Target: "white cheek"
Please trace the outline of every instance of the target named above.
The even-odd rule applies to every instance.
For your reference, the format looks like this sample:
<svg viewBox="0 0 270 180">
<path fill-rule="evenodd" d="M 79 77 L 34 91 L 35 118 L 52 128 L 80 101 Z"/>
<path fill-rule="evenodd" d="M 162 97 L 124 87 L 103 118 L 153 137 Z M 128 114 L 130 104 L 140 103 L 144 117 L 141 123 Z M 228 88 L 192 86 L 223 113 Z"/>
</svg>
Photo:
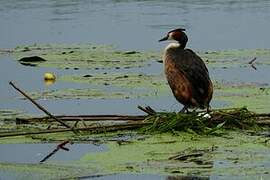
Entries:
<svg viewBox="0 0 270 180">
<path fill-rule="evenodd" d="M 172 33 L 170 33 L 168 37 L 168 40 L 174 40 L 172 36 Z"/>
</svg>

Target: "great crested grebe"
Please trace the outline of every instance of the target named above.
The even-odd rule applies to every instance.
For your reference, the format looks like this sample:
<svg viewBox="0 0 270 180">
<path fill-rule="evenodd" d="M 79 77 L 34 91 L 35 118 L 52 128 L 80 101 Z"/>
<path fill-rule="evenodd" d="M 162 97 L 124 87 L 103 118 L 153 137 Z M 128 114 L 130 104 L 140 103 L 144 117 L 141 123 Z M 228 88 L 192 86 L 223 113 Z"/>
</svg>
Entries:
<svg viewBox="0 0 270 180">
<path fill-rule="evenodd" d="M 196 53 L 189 49 L 185 49 L 188 39 L 187 35 L 184 33 L 185 29 L 176 29 L 169 32 L 168 31 L 167 35 L 163 38 L 158 41 L 175 40 L 177 43 L 171 43 L 166 47 L 165 52 L 163 57 L 163 61 L 165 65 L 165 72 L 168 83 L 175 97 L 180 103 L 184 105 L 183 109 L 179 112 L 188 112 L 188 108 L 199 108 L 203 109 L 207 108 L 208 112 L 210 107 L 209 104 L 212 98 L 213 90 L 213 86 L 209 76 L 208 70 L 206 66 L 203 61 Z"/>
</svg>

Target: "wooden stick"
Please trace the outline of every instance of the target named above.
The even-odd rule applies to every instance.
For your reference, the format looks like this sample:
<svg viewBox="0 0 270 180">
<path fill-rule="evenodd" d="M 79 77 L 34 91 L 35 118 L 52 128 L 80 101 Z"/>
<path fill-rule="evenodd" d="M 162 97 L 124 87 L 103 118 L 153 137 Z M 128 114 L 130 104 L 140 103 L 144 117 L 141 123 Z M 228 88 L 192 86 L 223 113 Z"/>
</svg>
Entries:
<svg viewBox="0 0 270 180">
<path fill-rule="evenodd" d="M 58 119 L 65 122 L 69 121 L 73 121 L 77 122 L 78 121 L 82 121 L 83 123 L 91 121 L 143 121 L 146 117 L 145 115 L 141 116 L 143 115 L 80 115 L 74 116 L 54 116 Z M 41 117 L 25 118 L 16 118 L 16 123 L 19 124 L 25 124 L 29 123 L 42 122 L 40 123 L 50 120 L 50 117 L 46 116 L 45 117 Z"/>
<path fill-rule="evenodd" d="M 54 116 L 44 108 L 35 101 L 25 93 L 17 87 L 16 87 L 12 81 L 9 82 L 9 83 L 12 87 L 18 91 L 29 100 L 41 110 L 49 116 L 61 124 L 67 128 L 71 128 L 70 126 L 65 123 Z"/>
<path fill-rule="evenodd" d="M 82 121 L 80 120 L 87 121 L 141 121 L 145 119 L 147 117 L 144 115 L 75 115 L 65 116 L 59 115 L 61 116 L 55 116 L 56 118 L 61 120 L 62 121 Z M 46 116 L 45 117 L 41 117 L 25 118 L 16 118 L 17 121 L 22 121 L 23 123 L 39 121 L 47 120 L 51 117 Z"/>
<path fill-rule="evenodd" d="M 248 64 L 253 64 L 255 61 L 256 60 L 258 59 L 255 57 L 250 61 L 249 60 Z"/>
<path fill-rule="evenodd" d="M 79 119 L 77 118 L 84 119 L 84 121 L 88 121 L 107 120 L 123 121 L 128 120 L 143 120 L 145 119 L 145 115 L 80 115 L 76 116 L 56 116 L 59 118 L 63 120 L 72 121 L 74 119 Z"/>
<path fill-rule="evenodd" d="M 121 130 L 134 129 L 139 128 L 144 126 L 145 125 L 150 124 L 152 123 L 142 122 L 140 123 L 130 123 L 117 125 L 99 126 L 95 126 L 79 128 L 68 128 L 50 129 L 42 130 L 38 131 L 26 132 L 18 132 L 6 133 L 2 133 L 0 134 L 0 138 L 3 137 L 21 136 L 38 134 L 55 133 L 61 132 L 76 131 L 88 131 L 92 132 L 96 131 L 105 132 L 109 132 Z"/>
</svg>

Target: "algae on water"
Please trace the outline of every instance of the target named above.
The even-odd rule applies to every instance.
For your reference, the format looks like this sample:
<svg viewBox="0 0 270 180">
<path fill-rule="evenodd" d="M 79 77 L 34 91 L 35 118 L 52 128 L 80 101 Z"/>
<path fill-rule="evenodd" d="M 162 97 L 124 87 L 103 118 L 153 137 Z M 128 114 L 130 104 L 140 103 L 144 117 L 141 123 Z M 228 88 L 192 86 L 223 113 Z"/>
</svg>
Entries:
<svg viewBox="0 0 270 180">
<path fill-rule="evenodd" d="M 129 68 L 140 67 L 145 66 L 145 63 L 150 60 L 155 60 L 160 58 L 160 54 L 155 52 L 149 52 L 123 51 L 115 50 L 112 46 L 104 45 L 83 44 L 81 45 L 70 45 L 50 44 L 45 45 L 19 46 L 13 50 L 11 54 L 18 59 L 29 56 L 39 56 L 47 61 L 39 63 L 32 62 L 34 64 L 45 67 L 54 67 L 64 69 L 76 68 L 83 69 L 105 69 L 118 68 L 120 67 L 125 68 Z"/>
<path fill-rule="evenodd" d="M 33 62 L 34 65 L 45 68 L 48 67 L 60 68 L 64 73 L 58 76 L 57 82 L 73 84 L 76 87 L 54 89 L 45 93 L 37 91 L 31 93 L 37 100 L 44 96 L 49 99 L 106 99 L 149 98 L 173 96 L 166 82 L 162 69 L 162 63 L 159 67 L 155 62 L 161 60 L 162 56 L 162 51 L 145 51 L 143 52 L 118 50 L 112 46 L 106 45 L 80 44 L 75 45 L 57 44 L 35 44 L 28 46 L 19 46 L 8 51 L 1 51 L 2 54 L 6 52 L 17 60 L 24 57 L 35 56 L 39 56 L 47 61 L 41 62 Z M 253 111 L 262 112 L 266 112 L 269 108 L 269 96 L 268 94 L 269 84 L 262 86 L 255 84 L 251 86 L 233 85 L 228 85 L 223 82 L 215 80 L 215 74 L 212 74 L 212 79 L 215 83 L 214 96 L 213 101 L 217 100 L 223 102 L 228 107 L 239 107 L 246 106 Z M 214 68 L 220 69 L 225 68 L 245 68 L 249 66 L 248 62 L 252 59 L 256 57 L 255 65 L 259 69 L 262 67 L 267 68 L 269 65 L 270 53 L 270 49 L 254 49 L 242 50 L 233 49 L 229 50 L 217 51 L 197 52 L 207 64 L 209 69 Z M 160 68 L 158 74 L 155 70 L 156 66 Z M 226 79 L 226 82 L 233 81 L 233 75 L 231 79 Z M 85 85 L 81 88 L 77 88 L 81 84 Z"/>
<path fill-rule="evenodd" d="M 133 134 L 131 139 L 129 138 L 129 132 L 107 133 L 99 136 L 102 140 L 102 136 L 108 139 L 124 138 L 131 141 L 127 143 L 118 143 L 117 141 L 105 143 L 109 150 L 98 152 L 90 152 L 82 156 L 80 160 L 63 162 L 51 161 L 42 165 L 38 164 L 30 164 L 0 163 L 0 171 L 8 170 L 13 173 L 17 173 L 29 178 L 32 177 L 45 176 L 49 179 L 62 178 L 67 177 L 72 178 L 97 174 L 111 174 L 124 173 L 147 174 L 170 175 L 190 175 L 212 177 L 218 176 L 221 178 L 236 177 L 241 178 L 245 177 L 254 178 L 261 177 L 268 178 L 268 173 L 270 156 L 269 150 L 270 144 L 266 141 L 270 138 L 260 136 L 252 135 L 244 131 L 228 131 L 223 131 L 223 136 L 198 136 L 200 135 L 185 132 L 169 133 L 147 135 Z M 92 136 L 85 136 L 90 139 L 97 138 L 97 135 Z M 70 146 L 71 153 L 73 147 Z M 46 172 L 51 175 L 46 176 Z"/>
<path fill-rule="evenodd" d="M 266 159 L 270 160 L 268 147 L 264 145 L 263 138 L 245 135 L 239 132 L 228 131 L 226 137 L 207 136 L 209 137 L 197 137 L 196 135 L 181 133 L 173 136 L 170 134 L 155 135 L 143 141 L 139 141 L 129 144 L 120 146 L 115 143 L 108 143 L 109 151 L 98 153 L 90 153 L 82 158 L 82 163 L 94 163 L 96 167 L 99 167 L 106 172 L 111 172 L 126 173 L 131 172 L 149 174 L 147 173 L 191 175 L 199 175 L 208 176 L 221 174 L 221 176 L 227 177 L 238 172 L 238 176 L 244 176 L 246 175 L 250 177 L 266 173 L 268 165 Z M 172 157 L 182 153 L 188 155 L 198 151 L 202 153 L 199 157 L 193 157 L 191 156 L 182 160 L 170 160 Z M 235 156 L 235 152 L 237 155 L 237 162 L 235 158 L 230 159 L 230 157 Z M 226 170 L 232 167 L 234 170 L 228 171 Z M 253 171 L 248 171 L 249 168 L 253 168 Z M 263 155 L 265 159 L 260 159 Z M 260 167 L 265 166 L 265 168 Z"/>
<path fill-rule="evenodd" d="M 228 107 L 233 108 L 244 106 L 247 106 L 249 110 L 254 111 L 258 113 L 267 112 L 269 112 L 270 102 L 269 87 L 262 87 L 254 85 L 248 85 L 250 84 L 243 85 L 239 84 L 241 85 L 231 86 L 226 86 L 222 85 L 221 87 L 215 89 L 214 95 L 214 99 L 222 100 L 228 102 L 230 102 L 229 103 Z"/>
</svg>

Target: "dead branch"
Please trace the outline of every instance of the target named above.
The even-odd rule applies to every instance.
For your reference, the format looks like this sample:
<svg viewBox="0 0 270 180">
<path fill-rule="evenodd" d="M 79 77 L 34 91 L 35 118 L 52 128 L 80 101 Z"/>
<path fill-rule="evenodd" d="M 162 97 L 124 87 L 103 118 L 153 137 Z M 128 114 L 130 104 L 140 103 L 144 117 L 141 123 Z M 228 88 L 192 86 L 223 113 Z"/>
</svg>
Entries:
<svg viewBox="0 0 270 180">
<path fill-rule="evenodd" d="M 251 64 L 255 62 L 256 59 L 257 61 L 257 58 L 255 57 L 250 61 L 249 60 L 248 64 Z"/>
<path fill-rule="evenodd" d="M 151 108 L 150 106 L 146 106 L 145 108 L 141 106 L 138 106 L 138 108 L 149 115 L 153 115 L 156 114 L 156 111 Z"/>
<path fill-rule="evenodd" d="M 71 128 L 70 126 L 65 123 L 54 116 L 43 107 L 35 101 L 24 92 L 22 90 L 15 86 L 13 82 L 11 81 L 8 83 L 15 89 L 19 92 L 29 100 L 41 110 L 49 116 L 61 124 L 67 128 Z"/>
<path fill-rule="evenodd" d="M 134 115 L 136 116 L 130 115 L 79 115 L 77 116 L 55 116 L 56 118 L 61 120 L 62 121 L 102 121 L 140 121 L 144 120 L 146 116 L 144 115 Z M 25 124 L 29 122 L 41 122 L 45 120 L 49 120 L 51 118 L 47 116 L 43 117 L 26 118 L 16 118 L 17 123 L 20 124 Z"/>
</svg>

